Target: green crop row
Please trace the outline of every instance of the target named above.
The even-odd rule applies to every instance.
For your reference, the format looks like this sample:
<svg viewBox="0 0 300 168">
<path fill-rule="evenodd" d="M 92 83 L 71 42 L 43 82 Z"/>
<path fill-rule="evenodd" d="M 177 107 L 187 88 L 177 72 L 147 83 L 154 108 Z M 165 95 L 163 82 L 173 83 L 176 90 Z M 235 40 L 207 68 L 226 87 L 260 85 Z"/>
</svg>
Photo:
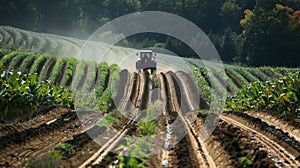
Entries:
<svg viewBox="0 0 300 168">
<path fill-rule="evenodd" d="M 3 64 L 7 69 L 9 66 L 9 64 L 12 59 L 17 55 L 20 53 L 15 51 L 10 53 L 9 53 L 2 57 L 1 62 L 0 60 L 0 64 Z"/>
<path fill-rule="evenodd" d="M 89 91 L 94 87 L 96 75 L 97 68 L 95 67 L 97 67 L 96 63 L 90 63 L 86 66 L 88 66 L 88 71 L 85 82 L 82 89 L 84 91 Z"/>
<path fill-rule="evenodd" d="M 234 68 L 236 72 L 237 72 L 242 75 L 245 79 L 247 79 L 248 82 L 252 82 L 261 81 L 253 75 L 244 68 L 240 67 L 235 67 L 237 68 Z"/>
<path fill-rule="evenodd" d="M 71 80 L 72 80 L 74 70 L 77 63 L 77 60 L 75 58 L 71 58 L 67 60 L 66 65 L 66 66 L 63 78 L 61 82 L 60 83 L 61 86 L 66 86 L 68 85 L 68 81 Z"/>
<path fill-rule="evenodd" d="M 267 81 L 272 80 L 272 78 L 264 73 L 258 68 L 248 68 L 244 69 L 246 70 L 262 81 Z"/>
<path fill-rule="evenodd" d="M 248 86 L 243 87 L 236 95 L 228 97 L 226 101 L 225 111 L 234 111 L 238 112 L 250 109 L 260 110 L 264 110 L 272 112 L 276 112 L 278 115 L 282 115 L 289 116 L 294 119 L 298 116 L 299 118 L 300 110 L 300 71 L 293 75 L 288 75 L 274 81 L 256 82 L 252 83 Z"/>
<path fill-rule="evenodd" d="M 100 111 L 106 113 L 108 112 L 110 107 L 112 107 L 113 103 L 113 96 L 114 96 L 118 86 L 117 87 L 120 78 L 119 73 L 120 69 L 119 68 L 116 64 L 114 64 L 110 66 L 110 74 L 109 83 L 107 87 L 100 96 L 99 94 L 98 97 L 98 104 Z M 97 93 L 96 94 L 97 96 Z"/>
<path fill-rule="evenodd" d="M 60 57 L 56 59 L 58 60 L 57 61 L 53 68 L 53 69 L 50 76 L 48 80 L 49 80 L 56 84 L 57 85 L 59 85 L 59 83 L 57 83 L 57 79 L 60 73 L 62 76 L 64 72 L 63 70 L 65 69 L 62 69 L 64 65 L 65 65 L 67 60 L 65 59 L 67 58 Z"/>
<path fill-rule="evenodd" d="M 1 59 L 6 55 L 10 53 L 11 53 L 11 51 L 7 49 L 0 49 L 0 59 Z"/>
<path fill-rule="evenodd" d="M 19 69 L 19 68 L 21 64 L 25 59 L 27 57 L 31 54 L 29 53 L 19 53 L 18 55 L 13 58 L 8 68 L 8 71 L 12 70 L 16 70 Z"/>
<path fill-rule="evenodd" d="M 40 106 L 50 106 L 73 107 L 73 95 L 69 89 L 65 89 L 61 87 L 54 86 L 50 81 L 46 81 L 38 82 L 38 78 L 36 74 L 23 74 L 20 72 L 13 71 L 7 72 L 1 70 L 0 74 L 0 119 L 3 120 L 15 118 L 23 116 L 36 110 Z"/>
<path fill-rule="evenodd" d="M 233 69 L 233 68 L 228 67 L 224 70 L 228 72 L 226 73 L 229 73 L 235 77 L 237 81 L 238 80 L 241 84 L 241 85 L 245 85 L 249 83 L 244 77 Z"/>
<path fill-rule="evenodd" d="M 99 77 L 97 85 L 95 89 L 96 95 L 98 97 L 100 97 L 102 94 L 105 88 L 107 75 L 109 75 L 109 67 L 107 63 L 106 62 L 102 62 L 98 67 L 99 71 Z"/>
<path fill-rule="evenodd" d="M 50 56 L 44 64 L 43 67 L 40 72 L 39 79 L 39 81 L 46 80 L 47 78 L 47 74 L 50 69 L 49 69 L 52 62 L 57 60 L 57 58 L 53 56 L 51 56 L 51 58 Z"/>
<path fill-rule="evenodd" d="M 217 77 L 219 77 L 219 80 L 224 80 L 221 82 L 225 82 L 221 85 L 224 85 L 229 88 L 232 93 L 233 91 L 233 93 L 238 91 L 239 89 L 235 84 L 231 78 L 229 78 L 223 70 L 223 69 L 212 68 L 212 70 L 213 74 Z"/>
<path fill-rule="evenodd" d="M 194 68 L 193 70 L 193 74 L 195 78 L 198 83 L 197 82 L 200 92 L 200 96 L 207 102 L 209 102 L 211 98 L 211 90 L 209 85 L 205 79 L 201 74 L 201 72 L 200 68 Z"/>
<path fill-rule="evenodd" d="M 71 85 L 72 89 L 77 91 L 80 90 L 81 86 L 79 85 L 81 85 L 80 81 L 81 83 L 82 78 L 84 78 L 85 72 L 85 67 L 88 65 L 87 62 L 79 62 L 76 66 L 75 73 L 73 77 L 72 83 Z"/>
<path fill-rule="evenodd" d="M 40 68 L 41 70 L 44 64 L 50 57 L 51 56 L 47 56 L 43 55 L 45 56 L 38 56 L 31 67 L 29 73 L 37 73 L 38 75 L 42 72 L 38 69 Z"/>
<path fill-rule="evenodd" d="M 30 68 L 34 62 L 37 58 L 38 57 L 32 54 L 30 54 L 30 55 L 26 57 L 24 61 L 22 62 L 20 66 L 19 71 L 25 73 L 29 73 L 30 69 Z"/>
</svg>

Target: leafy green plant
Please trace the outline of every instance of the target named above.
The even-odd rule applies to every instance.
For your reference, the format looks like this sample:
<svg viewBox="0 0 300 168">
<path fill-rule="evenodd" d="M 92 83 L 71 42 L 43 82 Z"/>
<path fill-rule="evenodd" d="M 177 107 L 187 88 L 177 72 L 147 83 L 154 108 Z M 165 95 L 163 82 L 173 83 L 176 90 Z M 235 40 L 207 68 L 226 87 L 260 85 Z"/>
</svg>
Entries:
<svg viewBox="0 0 300 168">
<path fill-rule="evenodd" d="M 46 81 L 38 82 L 37 75 L 35 74 L 23 74 L 20 72 L 12 71 L 8 72 L 0 70 L 0 119 L 4 120 L 19 117 L 33 112 L 40 106 L 50 106 L 73 107 L 73 95 L 71 91 L 67 89 L 60 87 L 54 86 L 50 81 Z"/>
<path fill-rule="evenodd" d="M 260 79 L 261 81 L 265 81 L 272 80 L 272 78 L 261 71 L 261 69 L 257 68 L 247 68 L 246 70 L 248 71 L 256 77 Z"/>
<path fill-rule="evenodd" d="M 245 168 L 248 166 L 249 166 L 253 164 L 253 161 L 248 158 L 247 156 L 243 156 L 239 158 L 239 162 L 244 165 L 242 166 Z"/>
<path fill-rule="evenodd" d="M 155 135 L 156 133 L 155 128 L 157 127 L 157 123 L 151 119 L 153 115 L 154 117 L 155 113 L 161 114 L 162 112 L 162 104 L 160 102 L 156 101 L 153 105 L 148 106 L 148 107 L 146 111 L 146 116 L 139 121 L 138 123 L 138 127 L 140 130 L 142 135 Z"/>
<path fill-rule="evenodd" d="M 94 92 L 87 92 L 77 91 L 75 95 L 74 104 L 76 110 L 85 111 L 91 111 L 89 110 L 97 111 L 99 110 L 98 105 L 98 103 L 96 95 Z"/>
<path fill-rule="evenodd" d="M 117 109 L 114 109 L 114 110 L 108 113 L 106 113 L 104 118 L 99 121 L 98 126 L 110 127 L 108 126 L 110 126 L 117 121 L 117 117 L 118 119 L 122 114 L 122 112 Z"/>
<path fill-rule="evenodd" d="M 151 137 L 137 138 L 129 138 L 131 137 L 125 138 L 126 142 L 126 146 L 124 145 L 119 146 L 117 150 L 123 150 L 123 153 L 119 155 L 120 164 L 119 167 L 122 168 L 144 168 L 145 166 L 146 160 L 148 157 L 148 155 L 147 154 L 151 152 L 152 147 L 151 145 L 151 141 L 153 141 L 154 137 L 155 136 L 149 136 Z M 125 147 L 127 147 L 126 150 L 125 149 L 124 151 Z"/>
<path fill-rule="evenodd" d="M 218 86 L 222 85 L 226 85 L 230 90 L 232 92 L 237 92 L 239 89 L 235 84 L 232 79 L 228 77 L 225 73 L 224 71 L 223 73 L 223 69 L 212 68 L 212 71 L 215 77 L 219 78 L 221 78 L 217 80 L 225 80 L 222 82 L 226 82 L 222 84 L 220 82 L 222 81 L 217 82 L 219 83 Z"/>
<path fill-rule="evenodd" d="M 153 88 L 158 88 L 159 84 L 157 77 L 157 76 L 152 74 L 151 77 L 152 75 Z"/>
<path fill-rule="evenodd" d="M 256 82 L 252 83 L 248 86 L 243 87 L 236 95 L 228 97 L 226 101 L 225 111 L 233 111 L 237 112 L 247 110 L 249 109 L 264 110 L 275 112 L 279 115 L 289 116 L 294 119 L 295 119 L 299 116 L 300 108 L 300 71 L 293 75 L 284 76 L 280 79 L 273 81 L 260 82 Z"/>
<path fill-rule="evenodd" d="M 59 153 L 55 155 L 58 155 L 56 156 L 55 157 L 55 158 L 59 158 L 59 159 L 62 157 L 56 157 L 60 155 L 58 154 L 63 155 L 72 156 L 76 154 L 77 150 L 76 147 L 71 144 L 67 143 L 63 143 L 63 144 L 58 145 L 60 146 L 55 147 L 55 150 L 53 151 L 59 151 L 55 153 Z"/>
</svg>

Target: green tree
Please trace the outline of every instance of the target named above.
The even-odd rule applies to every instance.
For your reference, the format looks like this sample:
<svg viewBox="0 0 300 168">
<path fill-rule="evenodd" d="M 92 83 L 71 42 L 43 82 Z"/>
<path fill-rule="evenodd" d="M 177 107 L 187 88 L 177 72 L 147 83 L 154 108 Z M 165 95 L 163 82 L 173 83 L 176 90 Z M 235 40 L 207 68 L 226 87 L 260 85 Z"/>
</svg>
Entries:
<svg viewBox="0 0 300 168">
<path fill-rule="evenodd" d="M 251 57 L 250 64 L 255 65 L 274 65 L 278 66 L 282 65 L 293 66 L 298 66 L 300 60 L 298 55 L 299 51 L 298 47 L 295 46 L 299 44 L 299 33 L 294 34 L 300 29 L 292 30 L 290 25 L 291 23 L 291 16 L 293 16 L 294 10 L 290 7 L 284 6 L 279 4 L 279 0 L 258 0 L 253 12 L 249 10 L 245 11 L 246 14 L 245 17 L 241 22 L 244 29 L 243 34 L 245 38 L 244 49 L 245 55 Z"/>
</svg>

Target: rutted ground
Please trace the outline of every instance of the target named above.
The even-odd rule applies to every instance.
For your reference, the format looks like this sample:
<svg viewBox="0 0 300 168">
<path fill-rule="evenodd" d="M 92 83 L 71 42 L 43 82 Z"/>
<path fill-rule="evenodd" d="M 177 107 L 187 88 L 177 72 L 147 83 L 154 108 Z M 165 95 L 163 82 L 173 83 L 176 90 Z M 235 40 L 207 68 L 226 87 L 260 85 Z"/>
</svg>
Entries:
<svg viewBox="0 0 300 168">
<path fill-rule="evenodd" d="M 40 116 L 32 120 L 23 122 L 23 124 L 0 125 L 0 166 L 15 167 L 23 167 L 27 160 L 44 156 L 52 150 L 58 144 L 67 143 L 73 145 L 77 150 L 76 155 L 66 156 L 60 162 L 61 167 L 77 167 L 108 166 L 118 162 L 118 154 L 109 152 L 125 142 L 121 141 L 125 134 L 136 135 L 138 131 L 135 120 L 140 117 L 139 111 L 146 109 L 148 104 L 157 100 L 166 101 L 165 111 L 157 117 L 158 124 L 157 133 L 167 131 L 166 136 L 162 141 L 170 146 L 165 146 L 159 153 L 148 158 L 146 167 L 242 167 L 247 165 L 253 167 L 299 167 L 300 163 L 299 125 L 295 125 L 265 113 L 248 112 L 240 114 L 224 114 L 215 117 L 216 120 L 220 118 L 219 123 L 209 138 L 204 141 L 200 139 L 206 116 L 199 113 L 193 121 L 186 113 L 200 109 L 197 99 L 194 94 L 196 85 L 190 76 L 183 72 L 170 72 L 157 74 L 159 92 L 154 92 L 153 79 L 147 72 L 139 74 L 121 70 L 120 77 L 120 83 L 114 105 L 124 112 L 110 128 L 101 127 L 97 125 L 97 119 L 102 114 L 94 112 L 77 113 L 68 109 L 49 109 Z M 172 133 L 176 127 L 186 131 L 185 136 L 181 139 Z M 103 145 L 98 145 L 88 134 L 99 132 L 93 137 Z M 86 122 L 81 123 L 76 115 L 86 118 Z M 172 144 L 173 140 L 179 140 L 178 144 Z M 108 133 L 112 131 L 115 132 L 114 136 Z M 171 125 L 176 121 L 177 126 Z"/>
</svg>

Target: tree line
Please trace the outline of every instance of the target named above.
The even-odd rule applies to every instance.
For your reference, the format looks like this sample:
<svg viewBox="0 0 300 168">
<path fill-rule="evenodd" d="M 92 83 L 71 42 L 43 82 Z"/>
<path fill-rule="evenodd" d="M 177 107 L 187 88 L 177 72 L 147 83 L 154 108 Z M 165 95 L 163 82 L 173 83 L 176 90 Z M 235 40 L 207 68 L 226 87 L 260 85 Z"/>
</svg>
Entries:
<svg viewBox="0 0 300 168">
<path fill-rule="evenodd" d="M 113 19 L 133 12 L 144 11 L 161 11 L 176 14 L 185 18 L 197 25 L 208 35 L 215 46 L 224 62 L 250 65 L 257 66 L 266 65 L 281 66 L 299 66 L 300 62 L 299 52 L 300 48 L 300 0 L 170 0 L 60 0 L 2 0 L 0 4 L 0 24 L 5 25 L 9 25 L 34 31 L 52 33 L 71 36 L 81 38 L 86 38 L 102 25 Z M 152 33 L 144 33 L 129 37 L 122 41 L 119 45 L 138 48 L 143 47 L 159 47 L 167 49 L 181 56 L 194 58 L 195 54 L 190 48 L 180 41 L 172 37 L 164 35 Z"/>
</svg>

